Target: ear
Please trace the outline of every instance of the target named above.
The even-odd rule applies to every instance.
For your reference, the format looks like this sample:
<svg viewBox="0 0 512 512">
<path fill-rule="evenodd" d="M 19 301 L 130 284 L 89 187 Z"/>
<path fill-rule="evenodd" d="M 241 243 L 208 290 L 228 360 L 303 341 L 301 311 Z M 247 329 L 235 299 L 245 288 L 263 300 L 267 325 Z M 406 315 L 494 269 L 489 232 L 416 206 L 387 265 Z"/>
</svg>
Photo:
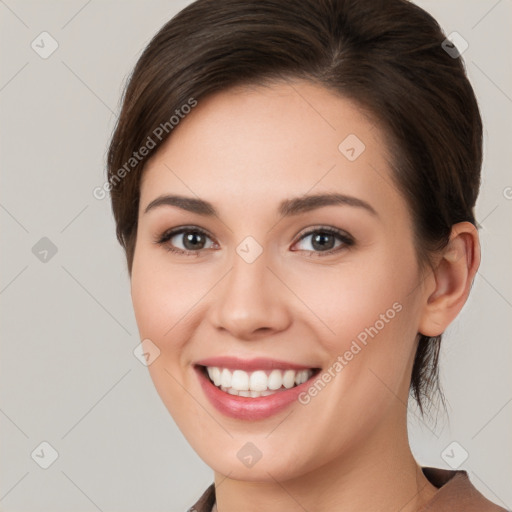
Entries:
<svg viewBox="0 0 512 512">
<path fill-rule="evenodd" d="M 454 225 L 451 232 L 450 239 L 428 281 L 433 283 L 434 290 L 429 290 L 426 294 L 426 298 L 419 326 L 419 333 L 431 337 L 440 335 L 456 317 L 467 300 L 473 280 L 480 264 L 480 248 L 478 232 L 475 226 L 468 222 L 462 222 Z"/>
</svg>

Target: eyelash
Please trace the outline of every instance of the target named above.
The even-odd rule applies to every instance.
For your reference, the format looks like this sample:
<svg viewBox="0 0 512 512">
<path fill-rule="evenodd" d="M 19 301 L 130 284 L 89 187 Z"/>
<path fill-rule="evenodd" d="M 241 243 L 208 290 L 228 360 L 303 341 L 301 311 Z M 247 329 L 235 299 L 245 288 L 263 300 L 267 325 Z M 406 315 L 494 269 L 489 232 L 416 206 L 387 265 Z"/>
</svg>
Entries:
<svg viewBox="0 0 512 512">
<path fill-rule="evenodd" d="M 205 236 L 211 238 L 207 232 L 200 228 L 193 226 L 185 226 L 166 231 L 157 237 L 153 242 L 164 247 L 167 251 L 182 255 L 198 257 L 201 251 L 208 249 L 201 249 L 196 251 L 179 249 L 167 243 L 172 238 L 177 235 L 188 232 L 197 233 Z M 303 234 L 296 243 L 313 234 L 320 233 L 334 235 L 342 242 L 342 245 L 326 251 L 310 251 L 304 250 L 302 251 L 314 254 L 318 257 L 324 257 L 338 252 L 355 244 L 354 239 L 346 232 L 330 227 L 319 226 Z"/>
</svg>

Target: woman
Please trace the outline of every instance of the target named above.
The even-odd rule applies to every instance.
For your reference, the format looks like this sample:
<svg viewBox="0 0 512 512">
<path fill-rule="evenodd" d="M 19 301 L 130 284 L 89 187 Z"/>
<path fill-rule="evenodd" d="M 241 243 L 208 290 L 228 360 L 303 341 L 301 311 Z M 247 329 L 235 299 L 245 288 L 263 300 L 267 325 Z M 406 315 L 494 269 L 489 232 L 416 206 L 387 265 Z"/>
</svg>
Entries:
<svg viewBox="0 0 512 512">
<path fill-rule="evenodd" d="M 478 193 L 482 155 L 482 127 L 478 106 L 459 55 L 431 16 L 406 0 L 339 0 L 197 0 L 161 28 L 141 56 L 130 79 L 108 155 L 109 184 L 119 240 L 126 252 L 134 311 L 155 387 L 186 439 L 215 473 L 215 481 L 190 510 L 205 511 L 299 510 L 320 511 L 503 510 L 480 495 L 463 472 L 419 467 L 407 441 L 407 400 L 410 392 L 424 411 L 437 391 L 437 362 L 442 333 L 464 306 L 481 259 L 474 207 Z"/>
</svg>

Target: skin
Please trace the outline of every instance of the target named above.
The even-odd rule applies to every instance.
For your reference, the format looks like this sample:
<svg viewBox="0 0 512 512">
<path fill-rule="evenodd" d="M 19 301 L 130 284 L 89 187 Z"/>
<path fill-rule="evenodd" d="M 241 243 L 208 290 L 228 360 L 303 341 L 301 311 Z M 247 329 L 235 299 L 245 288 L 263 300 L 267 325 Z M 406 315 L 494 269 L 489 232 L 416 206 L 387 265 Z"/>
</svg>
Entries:
<svg viewBox="0 0 512 512">
<path fill-rule="evenodd" d="M 479 262 L 478 234 L 470 223 L 455 224 L 448 248 L 434 258 L 434 269 L 421 269 L 413 242 L 413 226 L 407 203 L 393 182 L 383 131 L 352 102 L 309 82 L 282 83 L 226 90 L 204 100 L 182 121 L 162 148 L 148 161 L 141 185 L 138 230 L 131 279 L 131 294 L 141 339 L 149 339 L 160 349 L 160 356 L 148 367 L 157 391 L 182 432 L 199 456 L 214 470 L 218 511 L 336 510 L 414 511 L 438 491 L 424 476 L 411 453 L 407 438 L 406 405 L 418 331 L 430 336 L 442 333 L 465 303 Z M 266 420 L 250 421 L 225 417 L 212 406 L 204 394 L 192 366 L 195 361 L 211 356 L 268 357 L 326 369 L 350 348 L 352 341 L 397 303 L 402 308 L 307 405 L 296 403 Z M 360 206 L 330 205 L 289 217 L 280 217 L 277 207 L 283 199 L 333 191 L 365 200 L 375 211 L 376 216 Z M 154 242 L 165 230 L 186 225 L 200 227 L 209 234 L 198 254 L 188 256 L 167 251 L 166 246 L 185 247 L 183 234 L 160 246 Z M 163 194 L 179 194 L 212 202 L 220 216 L 208 217 L 167 205 L 144 212 L 149 203 Z M 322 257 L 322 250 L 312 246 L 313 236 L 302 237 L 312 226 L 342 229 L 356 241 L 348 247 L 335 237 L 328 248 L 341 247 L 336 253 Z M 357 159 L 350 162 L 337 147 L 350 134 L 354 134 L 367 146 Z M 235 250 L 248 235 L 254 238 L 264 251 L 253 263 L 247 263 Z M 248 469 L 236 454 L 249 441 L 263 454 L 257 463 Z"/>
</svg>

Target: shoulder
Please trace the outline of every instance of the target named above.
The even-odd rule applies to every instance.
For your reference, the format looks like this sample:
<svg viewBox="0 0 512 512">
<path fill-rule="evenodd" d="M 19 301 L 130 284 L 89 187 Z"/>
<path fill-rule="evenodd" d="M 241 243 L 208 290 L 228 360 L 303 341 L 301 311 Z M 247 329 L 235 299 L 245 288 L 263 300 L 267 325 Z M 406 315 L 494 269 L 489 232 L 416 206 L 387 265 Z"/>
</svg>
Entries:
<svg viewBox="0 0 512 512">
<path fill-rule="evenodd" d="M 485 497 L 474 487 L 469 478 L 466 471 L 452 471 L 436 468 L 422 468 L 425 475 L 432 484 L 439 488 L 438 492 L 434 496 L 419 512 L 452 512 L 455 510 L 464 510 L 464 512 L 510 512 L 504 508 L 492 502 Z M 213 482 L 203 493 L 197 502 L 189 508 L 187 512 L 210 512 L 215 502 L 215 486 Z"/>
<path fill-rule="evenodd" d="M 438 492 L 434 496 L 419 512 L 453 512 L 453 510 L 464 510 L 464 512 L 508 512 L 507 509 L 501 507 L 484 497 L 474 486 L 470 480 L 466 471 L 452 471 L 435 468 L 422 468 L 425 475 L 433 485 L 439 488 Z"/>
<path fill-rule="evenodd" d="M 203 493 L 197 502 L 186 511 L 188 512 L 211 512 L 212 507 L 215 502 L 215 485 L 213 482 Z"/>
</svg>

